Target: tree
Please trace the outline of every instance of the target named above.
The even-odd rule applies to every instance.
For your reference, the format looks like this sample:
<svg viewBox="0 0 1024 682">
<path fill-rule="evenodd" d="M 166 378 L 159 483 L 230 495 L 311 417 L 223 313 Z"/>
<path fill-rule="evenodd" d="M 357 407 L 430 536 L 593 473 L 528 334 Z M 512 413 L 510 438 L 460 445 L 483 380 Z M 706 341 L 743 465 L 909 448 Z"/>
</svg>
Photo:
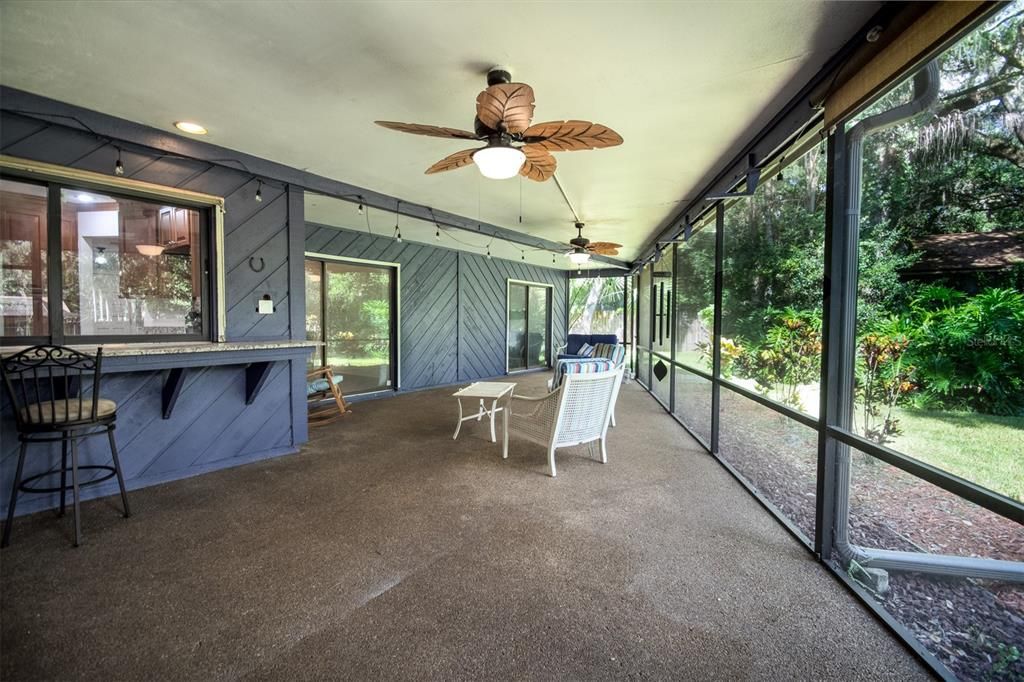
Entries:
<svg viewBox="0 0 1024 682">
<path fill-rule="evenodd" d="M 602 278 L 583 278 L 571 280 L 570 287 L 569 314 L 569 333 L 615 333 L 621 335 L 623 320 L 623 309 L 625 282 L 623 277 L 604 277 Z"/>
</svg>

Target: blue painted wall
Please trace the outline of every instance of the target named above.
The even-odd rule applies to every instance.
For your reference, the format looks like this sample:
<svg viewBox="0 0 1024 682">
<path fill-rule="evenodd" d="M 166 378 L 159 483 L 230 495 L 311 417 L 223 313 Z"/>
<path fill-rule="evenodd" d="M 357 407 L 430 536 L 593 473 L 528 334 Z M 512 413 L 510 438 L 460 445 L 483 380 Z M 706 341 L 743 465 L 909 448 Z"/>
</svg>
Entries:
<svg viewBox="0 0 1024 682">
<path fill-rule="evenodd" d="M 263 202 L 255 202 L 256 180 L 244 170 L 166 155 L 156 149 L 100 139 L 75 127 L 4 110 L 0 112 L 0 150 L 2 154 L 107 174 L 112 172 L 118 143 L 128 178 L 225 197 L 226 335 L 228 341 L 305 339 L 302 277 L 304 230 L 302 189 L 265 181 L 262 186 Z M 304 384 L 305 362 L 298 360 L 277 361 L 263 390 L 252 405 L 245 406 L 243 366 L 203 367 L 190 371 L 171 419 L 161 419 L 161 390 L 166 370 L 109 374 L 103 378 L 102 395 L 118 402 L 117 442 L 130 489 L 294 451 L 307 439 Z M 6 511 L 19 447 L 5 395 L 0 435 L 0 505 Z M 59 448 L 33 444 L 29 451 L 25 475 L 46 471 L 59 462 Z M 83 463 L 108 463 L 111 457 L 104 438 L 83 442 Z M 18 514 L 57 505 L 56 495 L 22 495 L 18 504 Z M 276 304 L 272 315 L 257 315 L 256 300 L 269 293 Z M 117 484 L 112 480 L 87 490 L 89 497 L 112 493 Z M 249 265 L 249 258 L 264 259 L 265 269 L 256 273 Z M 169 146 L 174 136 L 166 135 Z"/>
<path fill-rule="evenodd" d="M 399 263 L 401 267 L 400 361 L 402 390 L 414 389 L 498 376 L 506 373 L 506 285 L 509 278 L 552 285 L 552 339 L 555 346 L 564 343 L 567 315 L 567 272 L 437 247 L 372 236 L 362 232 L 308 223 L 306 233 L 306 252 Z"/>
</svg>

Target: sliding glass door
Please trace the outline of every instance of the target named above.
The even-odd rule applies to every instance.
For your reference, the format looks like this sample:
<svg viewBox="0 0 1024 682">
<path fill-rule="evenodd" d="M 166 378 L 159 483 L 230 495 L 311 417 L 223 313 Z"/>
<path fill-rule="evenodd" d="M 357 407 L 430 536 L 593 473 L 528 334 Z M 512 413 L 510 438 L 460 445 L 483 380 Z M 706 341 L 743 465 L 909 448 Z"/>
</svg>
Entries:
<svg viewBox="0 0 1024 682">
<path fill-rule="evenodd" d="M 513 372 L 550 366 L 551 286 L 522 282 L 508 281 L 508 325 L 507 329 L 508 371 Z"/>
<path fill-rule="evenodd" d="M 390 389 L 395 384 L 397 269 L 393 266 L 337 261 L 307 259 L 305 266 L 307 339 L 322 342 L 310 361 L 313 366 L 327 365 L 344 378 L 343 389 L 347 395 Z"/>
</svg>

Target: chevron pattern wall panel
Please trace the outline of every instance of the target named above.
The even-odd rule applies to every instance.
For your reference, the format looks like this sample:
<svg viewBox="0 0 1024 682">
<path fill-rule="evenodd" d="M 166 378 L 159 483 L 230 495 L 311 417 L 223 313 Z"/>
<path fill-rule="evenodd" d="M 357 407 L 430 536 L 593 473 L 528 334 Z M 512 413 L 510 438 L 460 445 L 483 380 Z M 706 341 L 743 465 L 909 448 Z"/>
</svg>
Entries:
<svg viewBox="0 0 1024 682">
<path fill-rule="evenodd" d="M 369 235 L 363 232 L 307 223 L 306 236 L 306 253 L 399 263 L 401 272 L 400 353 L 401 389 L 406 390 L 499 376 L 505 373 L 506 293 L 508 278 L 552 285 L 552 335 L 555 346 L 564 342 L 566 327 L 566 298 L 567 274 L 562 271 L 476 255 L 454 250 Z"/>
<path fill-rule="evenodd" d="M 243 170 L 162 154 L 154 149 L 104 141 L 66 121 L 43 120 L 4 110 L 0 119 L 0 152 L 6 155 L 107 174 L 112 173 L 120 144 L 125 177 L 225 197 L 226 336 L 228 341 L 304 339 L 304 303 L 301 290 L 302 242 L 290 241 L 291 228 L 304 232 L 302 191 L 267 182 L 261 185 L 262 202 L 254 199 L 259 182 Z M 174 413 L 168 421 L 161 418 L 160 395 L 166 371 L 117 373 L 103 378 L 103 395 L 118 401 L 117 437 L 129 487 L 138 487 L 294 450 L 306 437 L 304 388 L 304 363 L 281 360 L 274 365 L 267 383 L 253 405 L 244 405 L 244 373 L 240 366 L 190 368 Z M 0 451 L 0 505 L 7 505 L 19 446 L 5 396 Z M 60 458 L 56 448 L 47 456 L 44 446 L 31 447 L 27 475 L 45 470 Z M 104 441 L 95 440 L 84 445 L 83 463 L 106 463 L 110 458 Z M 55 505 L 56 497 L 26 495 L 19 500 L 18 514 Z M 276 307 L 272 315 L 258 315 L 256 302 L 269 293 Z M 90 497 L 112 491 L 110 481 L 90 491 Z M 299 296 L 292 300 L 289 294 L 293 281 L 299 281 Z"/>
</svg>

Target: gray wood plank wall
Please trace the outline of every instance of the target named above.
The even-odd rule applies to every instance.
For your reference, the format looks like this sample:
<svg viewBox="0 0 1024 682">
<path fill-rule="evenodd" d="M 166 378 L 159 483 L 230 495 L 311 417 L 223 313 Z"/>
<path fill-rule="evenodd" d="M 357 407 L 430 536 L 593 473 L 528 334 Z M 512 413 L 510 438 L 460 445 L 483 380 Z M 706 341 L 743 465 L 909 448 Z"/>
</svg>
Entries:
<svg viewBox="0 0 1024 682">
<path fill-rule="evenodd" d="M 398 263 L 401 267 L 400 361 L 402 390 L 408 390 L 498 376 L 506 373 L 506 286 L 509 278 L 552 285 L 552 336 L 554 345 L 563 344 L 566 332 L 567 272 L 437 247 L 369 235 L 364 232 L 306 223 L 306 252 Z"/>
<path fill-rule="evenodd" d="M 7 155 L 112 175 L 119 144 L 126 177 L 225 197 L 226 335 L 228 340 L 305 339 L 302 287 L 302 247 L 304 232 L 302 190 L 267 181 L 262 184 L 262 202 L 254 201 L 258 181 L 243 170 L 165 155 L 153 149 L 100 140 L 86 131 L 4 110 L 0 114 L 0 152 Z M 190 372 L 171 419 L 163 420 L 160 414 L 160 392 L 165 372 L 154 371 L 108 375 L 103 381 L 102 395 L 118 402 L 117 440 L 129 487 L 135 488 L 292 451 L 307 438 L 303 362 L 278 362 L 261 394 L 251 406 L 244 405 L 244 373 L 241 366 L 199 368 Z M 6 510 L 19 448 L 8 407 L 5 403 L 0 450 L 0 506 Z M 59 447 L 31 446 L 25 476 L 46 470 L 59 461 Z M 83 463 L 109 463 L 110 456 L 104 439 L 90 439 L 83 444 Z M 19 499 L 18 514 L 55 506 L 55 495 L 24 495 Z M 272 315 L 257 315 L 255 302 L 268 293 L 276 304 Z M 110 493 L 117 484 L 110 480 L 89 491 L 89 497 Z M 259 273 L 250 267 L 250 257 L 265 264 Z M 172 147 L 174 136 L 168 135 L 167 146 Z"/>
</svg>

